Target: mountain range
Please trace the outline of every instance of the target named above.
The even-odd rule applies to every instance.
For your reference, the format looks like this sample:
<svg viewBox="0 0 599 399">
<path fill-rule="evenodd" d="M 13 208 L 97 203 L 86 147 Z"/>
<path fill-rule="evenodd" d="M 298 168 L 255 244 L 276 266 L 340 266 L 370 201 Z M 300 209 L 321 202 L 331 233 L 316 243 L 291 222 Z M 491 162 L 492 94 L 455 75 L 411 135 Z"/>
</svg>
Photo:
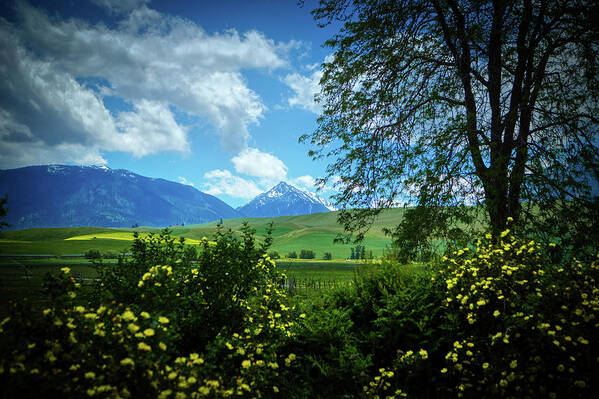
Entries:
<svg viewBox="0 0 599 399">
<path fill-rule="evenodd" d="M 111 169 L 105 166 L 42 165 L 0 171 L 0 196 L 8 195 L 8 214 L 5 220 L 14 229 L 45 227 L 95 226 L 100 227 L 165 226 L 180 224 L 198 224 L 223 219 L 250 217 L 271 217 L 326 212 L 333 209 L 329 203 L 312 193 L 298 189 L 283 181 L 265 193 L 261 194 L 244 206 L 235 209 L 216 197 L 202 192 L 191 186 L 162 179 L 145 177 L 122 169 Z"/>
</svg>

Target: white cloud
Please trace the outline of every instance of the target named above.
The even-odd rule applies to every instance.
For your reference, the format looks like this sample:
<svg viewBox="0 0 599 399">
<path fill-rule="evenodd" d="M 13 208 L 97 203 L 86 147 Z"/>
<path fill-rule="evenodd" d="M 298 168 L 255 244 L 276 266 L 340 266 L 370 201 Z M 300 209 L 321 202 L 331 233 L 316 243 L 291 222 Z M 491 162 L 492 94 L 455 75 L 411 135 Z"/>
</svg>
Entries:
<svg viewBox="0 0 599 399">
<path fill-rule="evenodd" d="M 135 112 L 123 112 L 118 115 L 117 125 L 123 133 L 113 145 L 115 149 L 131 152 L 135 156 L 139 157 L 160 151 L 165 151 L 169 150 L 183 152 L 189 152 L 189 146 L 185 130 L 177 124 L 170 110 L 163 104 L 158 103 L 146 100 L 141 100 L 140 103 L 134 105 Z"/>
<path fill-rule="evenodd" d="M 318 115 L 322 113 L 322 106 L 315 101 L 315 96 L 320 93 L 321 89 L 320 85 L 320 81 L 323 75 L 320 63 L 305 65 L 305 70 L 312 72 L 306 76 L 299 73 L 293 73 L 286 75 L 283 81 L 287 86 L 291 88 L 294 93 L 288 100 L 288 107 L 298 107 L 314 113 Z M 334 54 L 329 54 L 324 58 L 324 63 L 332 63 L 334 59 Z"/>
<path fill-rule="evenodd" d="M 235 170 L 239 173 L 272 181 L 278 182 L 286 178 L 288 167 L 278 158 L 271 154 L 263 152 L 255 148 L 247 148 L 231 159 L 231 161 L 234 165 Z"/>
<path fill-rule="evenodd" d="M 140 7 L 144 6 L 150 2 L 150 0 L 90 0 L 95 4 L 108 10 L 115 13 L 122 13 L 127 12 Z"/>
<path fill-rule="evenodd" d="M 102 24 L 92 25 L 77 19 L 59 20 L 23 3 L 17 5 L 18 26 L 0 18 L 0 110 L 2 121 L 0 135 L 11 138 L 8 144 L 26 140 L 34 144 L 50 158 L 52 150 L 64 157 L 67 153 L 61 149 L 79 146 L 95 160 L 103 150 L 119 150 L 141 156 L 167 150 L 189 152 L 189 141 L 185 128 L 177 123 L 173 113 L 178 112 L 203 119 L 208 132 L 220 136 L 223 146 L 234 153 L 245 149 L 250 137 L 249 126 L 259 122 L 266 109 L 258 94 L 249 88 L 241 73 L 242 69 L 279 68 L 286 65 L 285 54 L 294 43 L 276 43 L 259 32 L 251 31 L 241 34 L 234 30 L 210 35 L 190 20 L 161 14 L 144 6 L 145 1 L 122 1 L 96 0 L 99 5 L 128 14 L 113 29 Z M 132 106 L 132 110 L 111 113 L 104 105 L 103 96 L 116 96 Z M 22 160 L 29 158 L 27 146 L 14 147 L 20 153 Z M 61 160 L 74 163 L 74 155 Z M 19 164 L 18 155 L 10 154 L 11 158 Z M 94 87 L 85 86 L 92 79 Z M 2 152 L 0 158 L 10 155 Z"/>
<path fill-rule="evenodd" d="M 302 188 L 312 192 L 316 190 L 317 186 L 316 185 L 316 181 L 312 176 L 308 175 L 304 175 L 290 180 L 290 183 L 300 188 Z"/>
<path fill-rule="evenodd" d="M 238 176 L 234 176 L 230 171 L 225 169 L 223 170 L 215 169 L 204 174 L 204 178 L 208 180 L 204 185 L 203 192 L 213 195 L 218 195 L 225 194 L 237 198 L 250 199 L 260 194 L 263 190 L 258 187 L 254 181 L 244 179 Z"/>
<path fill-rule="evenodd" d="M 318 69 L 313 71 L 310 75 L 304 76 L 298 73 L 289 74 L 283 79 L 284 83 L 292 89 L 295 94 L 287 100 L 290 107 L 299 107 L 319 115 L 322 111 L 322 107 L 314 101 L 314 96 L 321 91 L 319 83 L 323 75 L 322 70 Z"/>
<path fill-rule="evenodd" d="M 95 147 L 84 146 L 79 144 L 61 144 L 50 147 L 41 141 L 28 142 L 25 147 L 26 151 L 23 151 L 23 143 L 11 142 L 0 140 L 0 169 L 4 169 L 28 166 L 32 165 L 53 164 L 63 164 L 67 161 L 75 164 L 88 165 L 103 165 L 107 163 L 100 153 L 99 148 Z"/>
<path fill-rule="evenodd" d="M 194 183 L 193 183 L 189 181 L 184 177 L 180 176 L 177 177 L 179 178 L 177 178 L 181 184 L 188 185 L 194 187 L 195 187 Z"/>
</svg>

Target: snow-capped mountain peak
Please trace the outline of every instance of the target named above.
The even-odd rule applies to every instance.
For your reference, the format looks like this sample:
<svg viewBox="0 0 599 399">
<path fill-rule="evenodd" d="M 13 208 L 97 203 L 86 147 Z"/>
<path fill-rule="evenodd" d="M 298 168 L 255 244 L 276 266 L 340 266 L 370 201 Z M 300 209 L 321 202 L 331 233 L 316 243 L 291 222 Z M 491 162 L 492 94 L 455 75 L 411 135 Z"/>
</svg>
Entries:
<svg viewBox="0 0 599 399">
<path fill-rule="evenodd" d="M 322 212 L 327 212 L 335 209 L 331 204 L 314 193 L 297 188 L 285 182 L 280 182 L 268 191 L 259 195 L 247 204 L 237 209 L 246 216 L 255 217 L 268 217 L 285 216 L 307 214 Z"/>
</svg>

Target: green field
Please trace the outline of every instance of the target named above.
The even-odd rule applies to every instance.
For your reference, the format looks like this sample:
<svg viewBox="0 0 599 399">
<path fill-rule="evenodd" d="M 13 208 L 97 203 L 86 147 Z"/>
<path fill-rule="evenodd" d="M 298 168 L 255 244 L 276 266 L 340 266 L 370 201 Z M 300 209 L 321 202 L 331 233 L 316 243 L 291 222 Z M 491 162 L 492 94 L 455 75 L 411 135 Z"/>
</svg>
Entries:
<svg viewBox="0 0 599 399">
<path fill-rule="evenodd" d="M 134 229 L 126 228 L 115 229 L 87 227 L 72 228 L 41 228 L 0 232 L 0 299 L 3 305 L 24 293 L 33 299 L 40 297 L 43 277 L 48 272 L 58 272 L 61 267 L 69 266 L 75 274 L 85 279 L 95 277 L 95 271 L 91 263 L 85 258 L 64 255 L 82 255 L 90 249 L 96 249 L 103 253 L 126 253 L 130 251 Z M 318 214 L 272 218 L 255 218 L 224 220 L 224 227 L 240 233 L 244 219 L 255 229 L 258 238 L 264 236 L 270 221 L 274 223 L 272 250 L 278 251 L 283 258 L 277 261 L 279 269 L 287 275 L 288 283 L 296 286 L 299 293 L 351 282 L 356 268 L 362 266 L 360 262 L 344 260 L 350 256 L 352 244 L 335 244 L 333 239 L 344 230 L 337 222 L 338 211 Z M 403 209 L 394 209 L 383 213 L 362 244 L 378 258 L 390 245 L 390 239 L 383 234 L 382 227 L 396 225 L 402 217 Z M 216 230 L 216 222 L 206 224 L 187 226 L 175 226 L 171 228 L 173 235 L 186 238 L 188 244 L 197 245 L 203 237 L 212 238 Z M 293 250 L 299 254 L 302 249 L 315 251 L 315 260 L 286 259 L 287 254 Z M 159 233 L 161 228 L 141 227 L 134 230 L 144 236 L 151 232 Z M 332 253 L 333 261 L 322 261 L 325 252 Z"/>
<path fill-rule="evenodd" d="M 42 254 L 55 255 L 82 254 L 93 248 L 105 252 L 121 253 L 127 251 L 131 244 L 133 229 L 127 228 L 114 229 L 86 227 L 78 228 L 42 228 L 0 232 L 0 254 Z M 274 225 L 272 250 L 278 251 L 283 258 L 292 251 L 299 253 L 302 249 L 313 250 L 317 259 L 322 259 L 325 252 L 331 252 L 333 259 L 341 260 L 349 257 L 351 244 L 334 244 L 335 237 L 343 232 L 342 226 L 337 223 L 338 212 L 330 212 L 309 215 L 291 216 L 272 218 L 253 218 L 224 220 L 224 227 L 239 232 L 245 219 L 256 231 L 258 236 L 264 235 L 268 224 L 272 221 Z M 391 241 L 382 231 L 383 227 L 395 226 L 401 219 L 404 209 L 392 209 L 383 213 L 366 237 L 363 243 L 367 252 L 372 251 L 375 257 L 380 257 L 386 249 L 390 247 Z M 216 221 L 208 224 L 188 226 L 173 226 L 172 231 L 175 236 L 185 237 L 189 244 L 198 244 L 202 237 L 212 238 L 216 229 Z M 160 232 L 159 228 L 141 227 L 134 230 L 141 233 Z"/>
</svg>

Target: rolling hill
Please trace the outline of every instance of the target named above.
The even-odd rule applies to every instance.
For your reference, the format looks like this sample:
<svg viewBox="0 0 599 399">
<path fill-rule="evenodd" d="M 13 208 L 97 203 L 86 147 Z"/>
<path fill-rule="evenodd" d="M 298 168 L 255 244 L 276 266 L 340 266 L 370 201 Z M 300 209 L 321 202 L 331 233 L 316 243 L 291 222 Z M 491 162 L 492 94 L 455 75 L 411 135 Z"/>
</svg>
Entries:
<svg viewBox="0 0 599 399">
<path fill-rule="evenodd" d="M 130 235 L 121 233 L 135 231 L 144 232 L 159 232 L 160 229 L 149 227 L 114 229 L 83 227 L 76 228 L 48 228 L 30 229 L 0 232 L 0 253 L 21 254 L 81 254 L 91 248 L 116 252 L 126 251 L 131 246 Z M 302 248 L 315 251 L 317 259 L 322 259 L 325 252 L 331 252 L 334 259 L 343 259 L 349 256 L 351 244 L 334 244 L 333 239 L 344 230 L 337 222 L 338 211 L 308 215 L 288 216 L 269 218 L 243 218 L 224 220 L 223 227 L 239 233 L 244 219 L 255 229 L 259 237 L 264 235 L 270 221 L 274 224 L 272 249 L 285 256 L 291 251 L 299 252 Z M 391 209 L 383 213 L 366 237 L 363 245 L 376 256 L 380 256 L 390 246 L 391 240 L 381 232 L 383 227 L 396 225 L 401 219 L 404 209 Z M 173 234 L 195 240 L 205 237 L 211 238 L 216 230 L 217 221 L 203 224 L 172 227 Z"/>
</svg>

